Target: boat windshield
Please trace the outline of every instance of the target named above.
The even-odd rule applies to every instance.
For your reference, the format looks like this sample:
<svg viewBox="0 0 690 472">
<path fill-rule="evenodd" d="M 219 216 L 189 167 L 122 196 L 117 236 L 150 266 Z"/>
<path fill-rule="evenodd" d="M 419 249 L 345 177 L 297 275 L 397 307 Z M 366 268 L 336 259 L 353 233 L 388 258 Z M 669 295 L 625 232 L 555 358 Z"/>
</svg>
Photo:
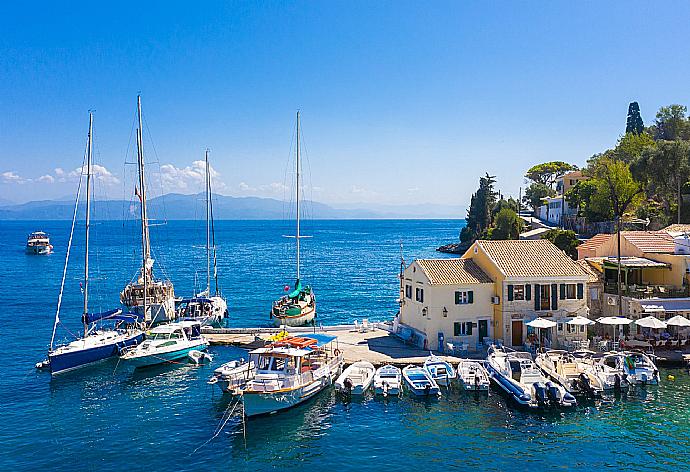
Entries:
<svg viewBox="0 0 690 472">
<path fill-rule="evenodd" d="M 152 333 L 149 337 L 149 339 L 156 340 L 178 339 L 180 339 L 182 335 L 178 332 L 174 332 L 172 333 Z"/>
<path fill-rule="evenodd" d="M 275 357 L 263 356 L 258 359 L 258 369 L 266 371 L 276 371 L 281 372 L 285 370 L 286 363 L 292 365 L 292 362 L 288 362 L 287 363 L 288 359 L 284 357 Z"/>
<path fill-rule="evenodd" d="M 397 376 L 395 373 L 391 372 L 383 372 L 378 376 L 381 378 L 397 378 Z"/>
</svg>

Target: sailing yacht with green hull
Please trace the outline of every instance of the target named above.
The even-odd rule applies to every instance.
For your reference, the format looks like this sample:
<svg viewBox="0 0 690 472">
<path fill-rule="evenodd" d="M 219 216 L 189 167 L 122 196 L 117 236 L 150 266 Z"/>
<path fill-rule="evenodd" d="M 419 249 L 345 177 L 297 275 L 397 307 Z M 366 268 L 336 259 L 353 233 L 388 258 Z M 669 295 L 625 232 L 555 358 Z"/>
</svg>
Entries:
<svg viewBox="0 0 690 472">
<path fill-rule="evenodd" d="M 310 286 L 303 285 L 301 280 L 300 267 L 300 239 L 307 237 L 300 234 L 300 175 L 301 171 L 300 152 L 300 114 L 298 110 L 297 116 L 296 151 L 296 232 L 294 236 L 296 243 L 296 279 L 293 290 L 273 303 L 271 316 L 277 326 L 301 326 L 313 323 L 316 316 L 316 303 L 315 296 Z"/>
</svg>

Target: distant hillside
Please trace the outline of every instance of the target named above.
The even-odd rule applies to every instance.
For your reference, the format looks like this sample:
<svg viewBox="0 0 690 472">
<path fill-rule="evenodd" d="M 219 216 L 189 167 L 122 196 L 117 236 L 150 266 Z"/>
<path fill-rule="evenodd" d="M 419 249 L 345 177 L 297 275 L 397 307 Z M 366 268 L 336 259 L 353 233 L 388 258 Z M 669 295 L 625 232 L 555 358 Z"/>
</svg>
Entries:
<svg viewBox="0 0 690 472">
<path fill-rule="evenodd" d="M 319 202 L 303 202 L 306 215 L 310 218 L 319 219 L 395 219 L 464 218 L 464 212 L 450 207 L 438 205 L 388 206 L 374 206 L 370 209 L 362 208 L 335 208 Z M 294 213 L 289 205 L 282 201 L 268 198 L 213 195 L 214 217 L 219 220 L 269 220 L 290 218 Z M 0 204 L 0 220 L 71 220 L 74 202 L 66 200 L 44 200 L 18 204 Z M 185 220 L 203 219 L 205 215 L 204 210 L 203 195 L 169 194 L 149 200 L 149 213 L 151 219 Z M 138 202 L 132 202 L 119 200 L 95 201 L 92 207 L 93 219 L 116 220 L 129 219 L 138 214 Z M 79 211 L 83 212 L 83 204 Z"/>
</svg>

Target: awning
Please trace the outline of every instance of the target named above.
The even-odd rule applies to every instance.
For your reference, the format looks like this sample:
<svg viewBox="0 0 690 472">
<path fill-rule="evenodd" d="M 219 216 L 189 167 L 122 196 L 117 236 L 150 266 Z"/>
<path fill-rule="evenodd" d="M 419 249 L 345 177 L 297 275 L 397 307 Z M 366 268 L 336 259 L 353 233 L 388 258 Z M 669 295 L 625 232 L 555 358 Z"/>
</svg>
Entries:
<svg viewBox="0 0 690 472">
<path fill-rule="evenodd" d="M 665 299 L 659 298 L 655 298 L 651 299 L 641 299 L 639 302 L 642 308 L 643 312 L 647 313 L 668 312 L 673 312 L 684 311 L 690 312 L 690 298 L 669 298 Z"/>
<path fill-rule="evenodd" d="M 666 268 L 671 266 L 668 264 L 641 257 L 621 257 L 620 263 L 621 269 Z M 604 259 L 603 262 L 604 268 L 610 268 L 617 269 L 618 265 L 616 257 L 611 256 Z"/>
<path fill-rule="evenodd" d="M 331 342 L 337 338 L 337 336 L 318 333 L 313 334 L 300 335 L 300 337 L 317 340 L 316 346 L 319 347 L 323 346 Z"/>
</svg>

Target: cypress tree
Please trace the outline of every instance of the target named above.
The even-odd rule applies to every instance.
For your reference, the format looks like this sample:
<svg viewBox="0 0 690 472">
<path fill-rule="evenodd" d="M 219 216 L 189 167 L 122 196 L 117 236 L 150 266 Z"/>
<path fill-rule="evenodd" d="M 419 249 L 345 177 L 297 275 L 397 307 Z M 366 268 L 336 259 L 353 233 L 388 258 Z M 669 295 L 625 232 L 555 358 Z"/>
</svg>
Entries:
<svg viewBox="0 0 690 472">
<path fill-rule="evenodd" d="M 641 116 L 638 102 L 631 102 L 629 105 L 626 127 L 626 134 L 628 133 L 641 134 L 644 129 L 644 124 Z"/>
</svg>

